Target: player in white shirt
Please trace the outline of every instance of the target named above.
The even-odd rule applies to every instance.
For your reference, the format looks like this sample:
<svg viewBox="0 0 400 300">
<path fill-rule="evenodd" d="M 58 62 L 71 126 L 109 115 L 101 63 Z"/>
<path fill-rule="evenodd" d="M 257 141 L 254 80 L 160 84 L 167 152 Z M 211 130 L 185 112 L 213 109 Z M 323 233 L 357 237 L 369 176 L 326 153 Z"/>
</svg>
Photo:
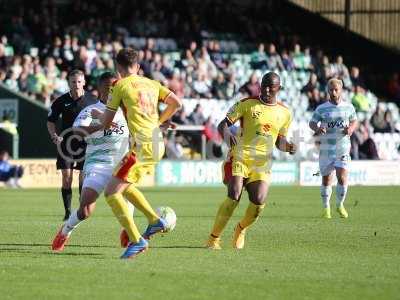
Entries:
<svg viewBox="0 0 400 300">
<path fill-rule="evenodd" d="M 347 193 L 348 177 L 348 164 L 350 160 L 350 149 L 351 147 L 350 138 L 357 126 L 356 113 L 352 104 L 342 100 L 342 94 L 343 84 L 341 80 L 333 78 L 329 80 L 328 85 L 329 101 L 322 104 L 317 107 L 309 124 L 310 128 L 320 137 L 320 146 L 319 161 L 320 173 L 322 176 L 321 195 L 323 207 L 323 217 L 330 219 L 331 214 L 329 201 L 332 193 L 332 172 L 336 171 L 337 182 L 336 191 L 336 205 L 339 215 L 343 218 L 347 218 L 348 214 L 343 205 Z"/>
<path fill-rule="evenodd" d="M 115 166 L 122 158 L 129 148 L 129 132 L 123 112 L 120 108 L 114 117 L 112 126 L 108 129 L 104 130 L 101 124 L 98 120 L 92 118 L 91 111 L 94 109 L 101 111 L 105 110 L 110 88 L 113 81 L 117 79 L 112 73 L 107 72 L 100 75 L 98 86 L 100 101 L 95 104 L 89 106 L 82 110 L 75 120 L 73 126 L 75 134 L 84 137 L 87 144 L 84 167 L 83 166 L 84 178 L 79 209 L 74 211 L 69 218 L 64 224 L 53 241 L 52 248 L 55 251 L 62 251 L 72 232 L 81 222 L 89 217 L 95 208 L 97 198 L 103 192 L 104 188 L 111 178 Z M 133 205 L 127 201 L 128 205 L 133 215 Z"/>
</svg>

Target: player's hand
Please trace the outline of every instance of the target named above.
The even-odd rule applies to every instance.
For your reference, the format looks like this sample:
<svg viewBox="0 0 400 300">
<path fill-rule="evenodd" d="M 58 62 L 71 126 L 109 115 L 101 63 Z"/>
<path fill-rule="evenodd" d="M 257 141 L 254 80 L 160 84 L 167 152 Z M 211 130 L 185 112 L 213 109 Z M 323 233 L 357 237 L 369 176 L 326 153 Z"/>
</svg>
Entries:
<svg viewBox="0 0 400 300">
<path fill-rule="evenodd" d="M 63 141 L 63 138 L 59 136 L 55 133 L 51 136 L 51 138 L 54 144 L 58 145 L 59 144 Z"/>
<path fill-rule="evenodd" d="M 287 146 L 287 152 L 292 155 L 294 155 L 297 151 L 297 145 L 296 145 L 293 143 L 288 143 Z"/>
<path fill-rule="evenodd" d="M 99 110 L 94 108 L 94 109 L 91 110 L 91 114 L 92 118 L 96 119 L 100 119 L 99 118 L 103 113 L 103 112 Z"/>
<path fill-rule="evenodd" d="M 351 136 L 353 132 L 353 131 L 350 130 L 349 126 L 345 126 L 342 132 L 343 132 L 344 136 L 345 135 Z"/>
<path fill-rule="evenodd" d="M 316 132 L 317 135 L 322 135 L 326 134 L 327 131 L 325 127 L 319 127 L 317 131 Z"/>
<path fill-rule="evenodd" d="M 110 128 L 119 128 L 118 124 L 114 122 L 111 122 L 110 124 Z"/>
<path fill-rule="evenodd" d="M 159 126 L 162 131 L 165 131 L 169 129 L 175 129 L 177 128 L 177 124 L 171 121 L 172 120 L 168 120 L 166 121 Z"/>
</svg>

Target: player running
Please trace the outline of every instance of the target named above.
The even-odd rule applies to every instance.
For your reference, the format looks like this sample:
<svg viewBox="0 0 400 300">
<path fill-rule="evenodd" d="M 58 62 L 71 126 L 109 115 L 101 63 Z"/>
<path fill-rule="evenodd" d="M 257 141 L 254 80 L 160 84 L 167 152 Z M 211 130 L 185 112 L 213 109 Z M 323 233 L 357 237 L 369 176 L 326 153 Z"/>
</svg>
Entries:
<svg viewBox="0 0 400 300">
<path fill-rule="evenodd" d="M 228 193 L 227 197 L 219 207 L 211 233 L 207 243 L 208 248 L 217 250 L 221 249 L 220 242 L 221 235 L 227 223 L 231 217 L 241 198 L 243 187 L 247 190 L 250 201 L 244 217 L 235 227 L 233 239 L 233 247 L 237 249 L 243 249 L 246 231 L 258 218 L 264 208 L 271 177 L 272 153 L 274 145 L 280 150 L 294 154 L 296 150 L 296 146 L 285 139 L 291 122 L 291 114 L 285 106 L 278 102 L 276 96 L 280 89 L 280 78 L 275 72 L 269 72 L 263 76 L 261 86 L 261 93 L 259 97 L 246 98 L 237 103 L 229 110 L 225 119 L 219 124 L 218 129 L 221 135 L 225 137 L 225 141 L 229 139 L 232 148 L 227 161 L 223 164 L 224 174 L 224 181 L 227 185 Z M 229 127 L 240 120 L 241 129 L 237 135 L 231 135 Z"/>
<path fill-rule="evenodd" d="M 315 111 L 309 124 L 310 128 L 320 137 L 320 146 L 319 163 L 320 173 L 322 176 L 321 195 L 323 207 L 323 217 L 331 219 L 330 199 L 332 192 L 332 174 L 335 169 L 338 183 L 336 187 L 336 203 L 337 211 L 342 218 L 347 218 L 348 214 L 343 204 L 346 196 L 348 183 L 348 166 L 350 159 L 350 151 L 351 145 L 350 138 L 357 126 L 356 113 L 353 104 L 342 101 L 342 94 L 343 84 L 341 80 L 333 78 L 328 81 L 328 91 L 330 100 L 318 106 Z"/>
<path fill-rule="evenodd" d="M 84 220 L 90 217 L 95 208 L 97 198 L 111 178 L 113 169 L 123 156 L 128 150 L 129 138 L 129 133 L 125 119 L 121 110 L 119 110 L 114 117 L 111 129 L 104 130 L 100 122 L 92 119 L 91 112 L 94 109 L 104 111 L 112 82 L 117 79 L 112 73 L 106 72 L 100 76 L 98 84 L 99 95 L 100 101 L 94 105 L 90 105 L 80 112 L 73 124 L 74 132 L 81 136 L 85 136 L 87 146 L 84 167 L 83 165 L 84 178 L 79 209 L 74 211 L 62 227 L 54 239 L 52 245 L 52 250 L 59 251 L 63 250 L 73 230 Z M 130 214 L 133 214 L 133 207 L 129 202 Z"/>
<path fill-rule="evenodd" d="M 162 135 L 159 129 L 160 124 L 168 123 L 170 118 L 181 106 L 181 100 L 172 92 L 158 82 L 137 75 L 139 68 L 137 51 L 130 48 L 124 48 L 119 51 L 116 57 L 116 67 L 122 78 L 116 82 L 112 89 L 112 98 L 103 114 L 93 112 L 94 115 L 100 118 L 105 128 L 109 127 L 118 108 L 122 107 L 126 117 L 130 133 L 134 142 L 130 150 L 116 168 L 110 181 L 105 190 L 106 199 L 114 214 L 128 235 L 130 242 L 126 250 L 121 257 L 123 259 L 133 257 L 149 248 L 147 240 L 154 234 L 164 230 L 166 225 L 165 221 L 158 216 L 144 196 L 135 186 L 145 173 L 153 173 L 155 164 L 162 158 L 164 151 L 164 145 Z M 124 197 L 129 201 L 147 217 L 149 224 L 142 237 L 135 224 L 132 215 L 128 210 Z M 158 111 L 158 105 L 160 101 L 167 105 L 159 117 Z"/>
</svg>

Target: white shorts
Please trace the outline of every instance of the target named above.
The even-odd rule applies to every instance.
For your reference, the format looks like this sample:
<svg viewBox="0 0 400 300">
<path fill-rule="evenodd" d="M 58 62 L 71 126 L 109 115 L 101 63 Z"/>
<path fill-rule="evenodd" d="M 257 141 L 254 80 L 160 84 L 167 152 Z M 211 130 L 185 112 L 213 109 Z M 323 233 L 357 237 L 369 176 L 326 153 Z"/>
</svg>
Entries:
<svg viewBox="0 0 400 300">
<path fill-rule="evenodd" d="M 83 182 L 82 189 L 85 188 L 90 188 L 94 190 L 100 195 L 110 180 L 112 176 L 112 169 L 96 169 L 91 169 L 93 170 L 85 171 L 84 181 Z"/>
<path fill-rule="evenodd" d="M 319 162 L 319 167 L 321 176 L 326 176 L 331 174 L 335 169 L 336 168 L 348 169 L 348 166 L 351 159 L 350 160 L 350 155 L 344 155 L 340 158 L 328 158 L 320 159 Z"/>
</svg>

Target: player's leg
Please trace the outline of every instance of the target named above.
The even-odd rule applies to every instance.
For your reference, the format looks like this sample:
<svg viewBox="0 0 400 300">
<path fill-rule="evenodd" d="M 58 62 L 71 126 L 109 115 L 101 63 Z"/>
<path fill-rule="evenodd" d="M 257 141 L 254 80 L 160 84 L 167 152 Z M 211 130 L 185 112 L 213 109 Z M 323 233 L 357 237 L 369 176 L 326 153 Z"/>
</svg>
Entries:
<svg viewBox="0 0 400 300">
<path fill-rule="evenodd" d="M 154 210 L 151 205 L 143 194 L 135 185 L 138 181 L 139 182 L 143 174 L 152 172 L 154 168 L 154 163 L 137 163 L 131 169 L 127 179 L 131 184 L 124 190 L 123 195 L 124 197 L 146 216 L 149 224 L 146 230 L 143 234 L 144 239 L 149 239 L 152 235 L 165 229 L 166 225 L 165 220 L 160 219 Z"/>
<path fill-rule="evenodd" d="M 79 195 L 81 195 L 82 191 L 83 184 L 85 175 L 82 169 L 80 169 L 79 176 Z"/>
<path fill-rule="evenodd" d="M 52 246 L 53 251 L 62 251 L 64 248 L 72 232 L 81 222 L 89 217 L 95 209 L 96 201 L 98 197 L 99 193 L 94 189 L 90 187 L 85 187 L 82 189 L 80 205 L 79 209 L 74 211 L 69 217 L 62 227 L 53 241 Z"/>
<path fill-rule="evenodd" d="M 130 242 L 126 250 L 120 258 L 131 258 L 144 251 L 148 248 L 148 242 L 143 238 L 139 232 L 137 227 L 134 222 L 133 217 L 131 213 L 127 203 L 123 196 L 123 192 L 129 187 L 130 183 L 121 179 L 117 177 L 113 176 L 110 181 L 107 185 L 105 190 L 105 194 L 106 200 L 108 204 L 111 208 L 113 213 L 117 219 L 128 235 Z"/>
<path fill-rule="evenodd" d="M 331 217 L 330 200 L 332 192 L 332 174 L 334 170 L 333 163 L 332 159 L 326 158 L 320 158 L 319 165 L 320 169 L 320 173 L 322 177 L 322 182 L 320 188 L 320 194 L 322 202 L 323 211 L 322 216 L 323 218 L 330 219 Z"/>
<path fill-rule="evenodd" d="M 66 169 L 61 169 L 62 179 L 62 186 L 61 190 L 63 201 L 65 212 L 64 220 L 68 219 L 71 213 L 72 192 L 71 185 L 72 187 L 73 175 L 73 169 L 71 168 L 64 168 Z"/>
<path fill-rule="evenodd" d="M 344 202 L 346 197 L 348 186 L 348 170 L 345 168 L 336 167 L 336 173 L 338 184 L 337 182 L 336 191 L 336 207 L 339 214 L 342 218 L 347 218 L 348 214 L 344 206 Z"/>
<path fill-rule="evenodd" d="M 154 170 L 154 161 L 147 160 L 146 162 L 140 162 L 136 161 L 134 165 L 133 164 L 128 173 L 125 177 L 126 181 L 130 183 L 124 190 L 122 194 L 125 198 L 128 201 L 145 215 L 148 221 L 148 225 L 145 231 L 142 235 L 147 241 L 153 235 L 166 229 L 166 221 L 160 218 L 154 210 L 151 205 L 143 194 L 140 190 L 136 188 L 135 184 L 139 182 L 144 174 L 151 174 Z M 121 173 L 118 168 L 114 173 L 117 177 L 122 177 Z"/>
<path fill-rule="evenodd" d="M 330 173 L 330 174 L 322 176 L 322 183 L 320 189 L 320 193 L 322 201 L 323 212 L 322 217 L 325 218 L 330 219 L 331 217 L 330 200 L 332 193 L 332 173 Z"/>
<path fill-rule="evenodd" d="M 245 186 L 250 200 L 244 216 L 238 223 L 235 228 L 233 239 L 233 247 L 237 249 L 243 249 L 244 245 L 246 231 L 252 224 L 256 222 L 263 210 L 265 206 L 265 202 L 267 194 L 269 189 L 269 185 L 268 181 L 264 180 L 258 180 L 249 183 Z"/>
<path fill-rule="evenodd" d="M 227 196 L 225 200 L 220 204 L 209 239 L 206 246 L 211 249 L 221 249 L 220 244 L 220 237 L 223 231 L 232 215 L 240 200 L 242 192 L 244 179 L 240 176 L 233 176 L 228 180 L 227 191 Z"/>
</svg>

